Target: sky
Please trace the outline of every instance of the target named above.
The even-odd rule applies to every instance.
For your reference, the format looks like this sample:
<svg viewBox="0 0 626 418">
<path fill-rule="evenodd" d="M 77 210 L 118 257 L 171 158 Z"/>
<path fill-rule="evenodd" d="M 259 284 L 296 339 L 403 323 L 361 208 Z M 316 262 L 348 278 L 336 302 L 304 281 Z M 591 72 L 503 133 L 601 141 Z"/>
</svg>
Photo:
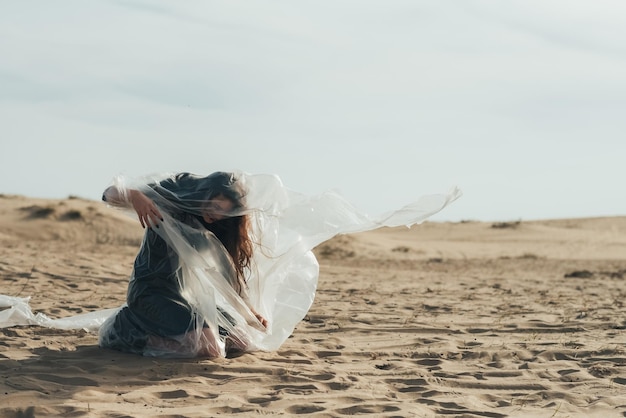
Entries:
<svg viewBox="0 0 626 418">
<path fill-rule="evenodd" d="M 218 1 L 104 0 L 0 1 L 0 193 L 50 198 L 77 196 L 97 200 L 114 176 L 186 171 L 201 174 L 222 170 L 278 174 L 287 188 L 311 195 L 336 189 L 363 212 L 373 215 L 401 207 L 425 194 L 442 193 L 459 186 L 464 196 L 431 219 L 442 221 L 500 221 L 626 215 L 626 29 L 626 3 L 622 1 L 542 0 L 448 0 Z"/>
</svg>

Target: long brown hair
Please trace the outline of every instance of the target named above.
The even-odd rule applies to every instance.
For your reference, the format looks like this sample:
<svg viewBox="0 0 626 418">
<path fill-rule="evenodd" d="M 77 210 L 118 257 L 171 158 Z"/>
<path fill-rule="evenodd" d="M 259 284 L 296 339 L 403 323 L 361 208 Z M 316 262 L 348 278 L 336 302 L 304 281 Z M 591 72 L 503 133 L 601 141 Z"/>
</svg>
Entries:
<svg viewBox="0 0 626 418">
<path fill-rule="evenodd" d="M 250 266 L 253 250 L 252 241 L 250 237 L 250 221 L 247 214 L 228 216 L 205 225 L 206 228 L 213 233 L 222 244 L 230 256 L 237 276 L 237 281 L 235 289 L 240 295 L 246 286 L 245 273 Z M 223 197 L 231 201 L 235 212 L 241 211 L 245 206 L 246 189 L 234 173 L 222 172 L 215 172 L 205 178 L 203 189 L 208 191 L 204 197 L 204 201 L 208 201 L 214 198 Z"/>
<path fill-rule="evenodd" d="M 227 217 L 207 225 L 207 229 L 211 231 L 220 241 L 231 257 L 237 276 L 240 286 L 245 286 L 245 270 L 250 267 L 253 250 L 253 247 L 249 232 L 249 220 L 248 215 L 241 215 L 239 216 Z M 242 289 L 236 289 L 239 294 Z"/>
</svg>

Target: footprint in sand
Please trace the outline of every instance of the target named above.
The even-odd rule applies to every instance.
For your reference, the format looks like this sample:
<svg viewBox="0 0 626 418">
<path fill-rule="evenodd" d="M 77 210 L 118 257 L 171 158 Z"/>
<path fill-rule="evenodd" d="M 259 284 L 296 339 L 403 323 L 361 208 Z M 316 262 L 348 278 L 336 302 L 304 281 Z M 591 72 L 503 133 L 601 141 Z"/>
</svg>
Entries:
<svg viewBox="0 0 626 418">
<path fill-rule="evenodd" d="M 291 414 L 296 414 L 298 415 L 303 414 L 311 414 L 319 412 L 324 411 L 326 408 L 316 405 L 295 405 L 287 408 L 286 411 L 287 412 Z"/>
<path fill-rule="evenodd" d="M 182 390 L 178 390 L 159 392 L 155 394 L 158 398 L 163 399 L 174 399 L 187 398 L 190 396 L 186 391 L 181 389 Z"/>
<path fill-rule="evenodd" d="M 375 405 L 361 404 L 335 410 L 338 413 L 344 415 L 369 414 L 380 414 L 399 411 L 401 409 L 399 407 L 392 405 Z"/>
</svg>

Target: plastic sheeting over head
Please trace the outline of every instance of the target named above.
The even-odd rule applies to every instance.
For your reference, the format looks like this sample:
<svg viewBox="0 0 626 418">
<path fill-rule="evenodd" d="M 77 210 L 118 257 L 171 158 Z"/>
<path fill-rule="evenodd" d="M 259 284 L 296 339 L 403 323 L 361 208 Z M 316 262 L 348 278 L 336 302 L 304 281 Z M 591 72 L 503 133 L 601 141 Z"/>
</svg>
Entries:
<svg viewBox="0 0 626 418">
<path fill-rule="evenodd" d="M 155 204 L 162 219 L 147 229 L 130 278 L 127 302 L 121 308 L 56 320 L 33 316 L 24 299 L 0 300 L 4 306 L 11 306 L 12 312 L 0 311 L 0 327 L 32 324 L 65 328 L 100 328 L 100 345 L 150 356 L 192 357 L 197 356 L 224 356 L 236 351 L 275 350 L 289 337 L 300 320 L 305 316 L 314 300 L 319 271 L 312 249 L 335 235 L 367 231 L 385 226 L 392 227 L 420 223 L 459 197 L 461 192 L 456 188 L 446 194 L 426 196 L 400 209 L 373 218 L 359 211 L 335 191 L 312 196 L 300 194 L 285 188 L 278 176 L 218 172 L 207 176 L 196 176 L 188 173 L 150 176 L 133 181 L 119 176 L 105 192 L 104 199 L 112 205 L 131 210 L 133 192 L 140 191 Z M 260 321 L 267 319 L 267 327 Z"/>
</svg>

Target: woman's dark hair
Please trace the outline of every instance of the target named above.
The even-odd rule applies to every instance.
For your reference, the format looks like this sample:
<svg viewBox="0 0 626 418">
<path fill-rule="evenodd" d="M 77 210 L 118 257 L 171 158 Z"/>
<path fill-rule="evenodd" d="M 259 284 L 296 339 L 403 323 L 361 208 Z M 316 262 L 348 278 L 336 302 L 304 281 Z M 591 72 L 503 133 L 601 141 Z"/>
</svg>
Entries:
<svg viewBox="0 0 626 418">
<path fill-rule="evenodd" d="M 240 283 L 245 282 L 244 276 L 246 268 L 250 268 L 250 261 L 252 257 L 252 242 L 249 235 L 249 222 L 248 215 L 240 215 L 222 219 L 206 225 L 207 229 L 213 233 L 220 241 L 231 257 Z M 240 293 L 242 289 L 235 289 Z"/>
<path fill-rule="evenodd" d="M 209 224 L 205 223 L 205 227 L 217 237 L 225 248 L 231 257 L 240 283 L 245 283 L 244 274 L 246 269 L 250 267 L 253 249 L 252 242 L 249 233 L 249 219 L 247 214 L 240 214 L 234 216 L 226 217 Z M 240 212 L 245 206 L 245 190 L 241 184 L 233 173 L 216 172 L 206 178 L 210 187 L 208 192 L 205 197 L 206 201 L 214 198 L 223 196 L 233 203 L 233 209 L 235 213 Z M 240 293 L 241 289 L 236 289 Z"/>
<path fill-rule="evenodd" d="M 160 202 L 165 205 L 172 205 L 172 214 L 178 213 L 181 220 L 189 216 L 193 217 L 218 238 L 230 256 L 237 275 L 239 286 L 236 290 L 241 294 L 242 288 L 245 284 L 245 270 L 250 267 L 253 247 L 250 236 L 248 215 L 244 214 L 246 190 L 234 173 L 222 172 L 216 172 L 205 177 L 201 177 L 188 173 L 180 173 L 159 183 L 159 187 L 154 187 L 157 193 L 166 199 Z M 202 207 L 210 200 L 222 195 L 233 203 L 233 216 L 227 217 L 208 224 L 202 220 Z"/>
</svg>

